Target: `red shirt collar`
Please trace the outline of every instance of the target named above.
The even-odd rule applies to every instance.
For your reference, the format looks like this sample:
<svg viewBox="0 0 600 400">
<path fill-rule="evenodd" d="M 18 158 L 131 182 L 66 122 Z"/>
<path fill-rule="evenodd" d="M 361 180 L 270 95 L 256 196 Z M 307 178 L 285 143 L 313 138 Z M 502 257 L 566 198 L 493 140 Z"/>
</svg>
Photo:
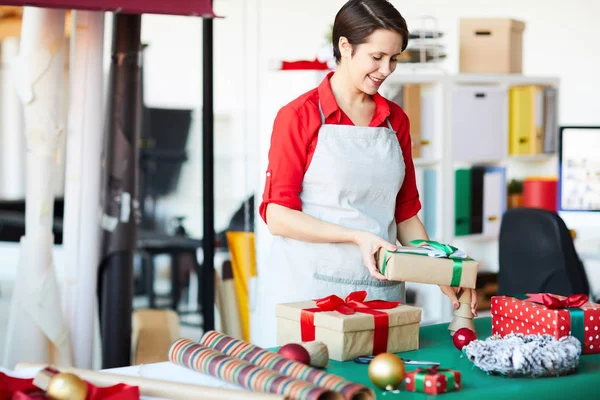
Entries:
<svg viewBox="0 0 600 400">
<path fill-rule="evenodd" d="M 329 122 L 340 123 L 343 111 L 339 107 L 332 91 L 330 83 L 330 79 L 334 72 L 335 71 L 330 71 L 318 87 L 318 95 L 321 107 L 326 120 Z M 390 114 L 390 108 L 386 99 L 378 93 L 375 93 L 372 97 L 375 102 L 376 109 L 371 122 L 369 126 L 374 127 L 380 126 Z"/>
</svg>

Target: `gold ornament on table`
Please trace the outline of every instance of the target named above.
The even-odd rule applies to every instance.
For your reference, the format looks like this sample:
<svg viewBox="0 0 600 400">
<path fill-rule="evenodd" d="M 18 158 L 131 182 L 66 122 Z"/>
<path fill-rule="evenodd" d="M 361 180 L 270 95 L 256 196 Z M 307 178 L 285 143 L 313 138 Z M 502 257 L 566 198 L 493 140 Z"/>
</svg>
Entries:
<svg viewBox="0 0 600 400">
<path fill-rule="evenodd" d="M 388 353 L 383 353 L 374 357 L 369 364 L 368 373 L 370 379 L 374 385 L 383 390 L 391 391 L 399 389 L 404 379 L 406 370 L 403 360 L 394 354 Z"/>
<path fill-rule="evenodd" d="M 462 289 L 462 292 L 458 293 L 459 308 L 455 310 L 453 314 L 454 316 L 448 328 L 452 337 L 456 331 L 461 328 L 467 328 L 475 332 L 475 328 L 473 320 L 474 315 L 471 309 L 471 290 L 467 289 Z"/>
<path fill-rule="evenodd" d="M 46 395 L 53 400 L 85 400 L 87 393 L 87 385 L 83 380 L 73 373 L 58 373 L 51 378 L 46 389 Z"/>
</svg>

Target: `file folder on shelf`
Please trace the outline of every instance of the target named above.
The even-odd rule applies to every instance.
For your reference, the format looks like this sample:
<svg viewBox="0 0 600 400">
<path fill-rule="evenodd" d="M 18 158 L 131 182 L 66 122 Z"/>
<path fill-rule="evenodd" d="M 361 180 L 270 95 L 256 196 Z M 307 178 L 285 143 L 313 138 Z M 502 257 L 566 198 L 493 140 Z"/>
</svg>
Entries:
<svg viewBox="0 0 600 400">
<path fill-rule="evenodd" d="M 557 117 L 557 88 L 547 87 L 544 90 L 544 153 L 551 154 L 556 153 L 557 149 L 558 126 Z"/>
<path fill-rule="evenodd" d="M 415 176 L 417 189 L 422 206 L 420 210 L 417 215 L 419 219 L 423 222 L 425 219 L 425 211 L 426 213 L 425 207 L 423 203 L 425 198 L 426 198 L 425 194 L 424 175 L 424 169 L 420 167 L 415 167 Z"/>
<path fill-rule="evenodd" d="M 483 233 L 483 190 L 485 167 L 475 166 L 471 168 L 471 234 L 479 234 Z"/>
<path fill-rule="evenodd" d="M 433 169 L 426 169 L 424 172 L 424 188 L 423 207 L 425 210 L 424 218 L 423 222 L 429 237 L 435 238 L 437 233 L 436 231 L 437 205 L 437 171 Z"/>
<path fill-rule="evenodd" d="M 463 236 L 471 233 L 471 169 L 459 169 L 455 171 L 455 236 Z"/>
<path fill-rule="evenodd" d="M 534 155 L 544 153 L 544 121 L 545 117 L 544 106 L 544 87 L 535 85 L 529 85 L 509 88 L 509 153 L 513 155 Z"/>
<path fill-rule="evenodd" d="M 412 142 L 412 154 L 413 158 L 422 158 L 421 151 L 421 123 L 422 119 L 421 112 L 421 86 L 418 84 L 407 84 L 405 85 L 395 85 L 389 89 L 386 95 L 391 101 L 399 105 L 405 112 L 410 122 L 410 134 Z"/>
<path fill-rule="evenodd" d="M 436 113 L 435 103 L 436 99 L 436 88 L 427 85 L 423 85 L 421 88 L 421 121 L 420 134 L 419 153 L 421 159 L 431 160 L 436 158 L 436 150 L 434 144 L 434 140 L 436 133 L 436 124 L 440 121 Z"/>
<path fill-rule="evenodd" d="M 487 236 L 495 236 L 499 235 L 501 219 L 506 208 L 506 176 L 504 167 L 486 167 L 483 178 L 483 228 L 482 233 Z"/>
<path fill-rule="evenodd" d="M 427 233 L 430 238 L 435 238 L 436 234 L 437 202 L 437 172 L 435 169 L 415 168 L 415 172 L 417 187 L 422 207 L 418 214 L 419 219 L 422 221 Z"/>
<path fill-rule="evenodd" d="M 412 148 L 413 158 L 421 158 L 421 94 L 420 85 L 415 84 L 403 85 L 402 107 L 409 119 L 410 123 L 410 134 L 413 144 Z"/>
</svg>

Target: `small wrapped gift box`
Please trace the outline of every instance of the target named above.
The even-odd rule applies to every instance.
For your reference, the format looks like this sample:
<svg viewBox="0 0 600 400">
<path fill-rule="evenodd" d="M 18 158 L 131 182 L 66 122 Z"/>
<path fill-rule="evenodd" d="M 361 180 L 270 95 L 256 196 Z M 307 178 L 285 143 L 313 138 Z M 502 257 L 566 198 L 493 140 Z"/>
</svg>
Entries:
<svg viewBox="0 0 600 400">
<path fill-rule="evenodd" d="M 574 336 L 581 342 L 583 354 L 600 353 L 600 305 L 588 301 L 588 295 L 575 295 L 567 297 L 543 293 L 545 294 L 528 294 L 522 297 L 496 296 L 491 299 L 492 333 L 502 336 L 512 333 L 550 335 L 558 339 L 568 335 Z"/>
<path fill-rule="evenodd" d="M 313 301 L 278 304 L 276 308 L 278 345 L 296 342 L 320 341 L 327 345 L 330 359 L 341 361 L 351 360 L 358 356 L 374 355 L 386 352 L 393 353 L 419 349 L 419 327 L 422 309 L 393 302 L 374 300 L 366 301 L 366 291 L 352 292 L 344 301 L 336 295 Z"/>
<path fill-rule="evenodd" d="M 440 369 L 436 367 L 426 369 L 419 369 L 410 372 L 406 372 L 405 379 L 405 387 L 406 391 L 427 393 L 428 394 L 437 394 L 461 390 L 461 373 L 458 371 L 446 369 Z"/>
<path fill-rule="evenodd" d="M 381 249 L 378 254 L 378 267 L 381 273 L 390 280 L 442 285 L 466 288 L 475 288 L 477 279 L 478 263 L 456 248 L 451 246 L 433 241 L 421 241 L 412 241 L 410 246 L 399 246 L 396 251 Z"/>
</svg>

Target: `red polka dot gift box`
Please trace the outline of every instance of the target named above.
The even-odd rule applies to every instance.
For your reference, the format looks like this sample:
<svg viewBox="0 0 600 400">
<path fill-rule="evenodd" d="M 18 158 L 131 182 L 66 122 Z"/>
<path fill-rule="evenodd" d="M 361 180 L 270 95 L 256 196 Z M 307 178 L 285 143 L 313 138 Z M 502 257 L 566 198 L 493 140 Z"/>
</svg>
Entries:
<svg viewBox="0 0 600 400">
<path fill-rule="evenodd" d="M 565 336 L 571 335 L 580 340 L 583 354 L 600 353 L 600 304 L 588 302 L 588 296 L 584 294 L 567 297 L 546 293 L 542 294 L 529 294 L 517 297 L 503 296 L 494 296 L 491 300 L 492 334 L 503 336 L 512 333 L 528 335 L 533 334 L 541 335 L 548 334 L 558 339 Z"/>
<path fill-rule="evenodd" d="M 440 369 L 436 366 L 426 369 L 419 369 L 406 373 L 404 385 L 406 391 L 416 392 L 420 392 L 428 394 L 439 394 L 453 391 L 457 391 L 461 389 L 461 373 L 458 371 L 447 369 Z"/>
</svg>

